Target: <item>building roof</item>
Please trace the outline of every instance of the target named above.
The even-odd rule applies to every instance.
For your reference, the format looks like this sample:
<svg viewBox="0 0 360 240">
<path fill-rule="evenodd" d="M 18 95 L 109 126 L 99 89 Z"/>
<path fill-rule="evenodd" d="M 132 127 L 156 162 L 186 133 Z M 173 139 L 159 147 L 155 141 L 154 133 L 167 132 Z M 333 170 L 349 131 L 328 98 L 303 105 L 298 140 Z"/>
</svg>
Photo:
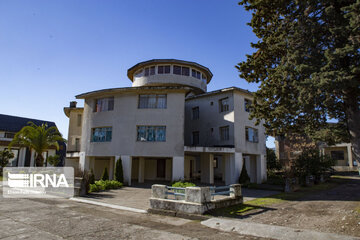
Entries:
<svg viewBox="0 0 360 240">
<path fill-rule="evenodd" d="M 106 94 L 110 95 L 111 94 L 126 92 L 139 92 L 139 90 L 144 91 L 164 91 L 162 90 L 171 91 L 180 91 L 178 90 L 185 91 L 191 91 L 191 87 L 175 86 L 144 86 L 142 87 L 132 87 L 116 88 L 104 89 L 88 92 L 74 96 L 78 99 L 83 99 L 87 97 L 91 97 L 98 96 Z"/>
<path fill-rule="evenodd" d="M 209 92 L 208 92 L 201 94 L 191 96 L 187 98 L 186 99 L 186 100 L 190 100 L 202 97 L 206 97 L 212 95 L 220 94 L 225 92 L 234 91 L 239 91 L 239 92 L 247 94 L 251 96 L 253 95 L 253 92 L 252 92 L 248 90 L 243 89 L 236 87 L 232 86 L 234 87 L 225 88 Z"/>
<path fill-rule="evenodd" d="M 26 118 L 1 114 L 0 115 L 0 131 L 14 132 L 15 133 L 19 131 L 25 126 L 27 126 L 29 122 L 32 122 L 37 125 L 46 124 L 50 127 L 55 126 L 56 128 L 56 124 L 54 122 L 41 120 Z"/>
<path fill-rule="evenodd" d="M 139 63 L 128 69 L 127 75 L 130 80 L 133 81 L 133 76 L 136 70 L 147 65 L 162 63 L 163 64 L 178 64 L 190 66 L 194 66 L 203 71 L 206 75 L 207 79 L 207 83 L 209 83 L 211 80 L 213 76 L 212 72 L 206 67 L 195 62 L 181 60 L 173 59 L 151 59 L 153 60 L 144 61 Z"/>
</svg>

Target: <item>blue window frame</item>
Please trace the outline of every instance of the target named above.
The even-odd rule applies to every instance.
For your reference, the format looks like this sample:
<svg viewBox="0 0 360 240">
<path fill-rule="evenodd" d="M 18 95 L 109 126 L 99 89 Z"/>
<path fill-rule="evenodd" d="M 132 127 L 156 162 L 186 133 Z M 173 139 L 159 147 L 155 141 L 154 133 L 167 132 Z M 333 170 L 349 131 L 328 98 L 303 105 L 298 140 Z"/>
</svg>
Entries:
<svg viewBox="0 0 360 240">
<path fill-rule="evenodd" d="M 166 140 L 166 126 L 137 126 L 137 141 L 156 142 L 165 142 Z"/>
<path fill-rule="evenodd" d="M 92 136 L 91 141 L 94 142 L 110 142 L 112 139 L 112 128 L 110 127 L 104 127 L 100 128 L 93 128 L 92 131 Z"/>
</svg>

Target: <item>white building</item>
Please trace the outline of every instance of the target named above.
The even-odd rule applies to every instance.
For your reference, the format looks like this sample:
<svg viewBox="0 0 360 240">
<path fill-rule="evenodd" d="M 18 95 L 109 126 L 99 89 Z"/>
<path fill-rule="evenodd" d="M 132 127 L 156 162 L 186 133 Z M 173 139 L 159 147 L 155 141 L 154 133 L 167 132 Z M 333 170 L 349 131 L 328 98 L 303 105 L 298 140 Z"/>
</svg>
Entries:
<svg viewBox="0 0 360 240">
<path fill-rule="evenodd" d="M 211 80 L 212 74 L 208 68 L 193 62 L 170 59 L 157 59 L 139 63 L 128 70 L 128 76 L 132 83 L 132 87 L 99 90 L 78 95 L 76 99 L 84 99 L 84 108 L 77 108 L 74 101 L 68 108 L 64 108 L 65 113 L 69 118 L 69 126 L 68 149 L 66 165 L 88 170 L 92 169 L 96 178 L 100 178 L 103 171 L 107 168 L 112 179 L 116 161 L 121 158 L 123 165 L 125 182 L 129 184 L 133 181 L 140 182 L 147 180 L 163 180 L 174 181 L 182 179 L 198 179 L 207 184 L 213 184 L 215 179 L 228 184 L 237 182 L 244 160 L 252 182 L 262 182 L 266 180 L 265 141 L 264 126 L 255 126 L 254 121 L 249 121 L 246 106 L 252 99 L 252 93 L 235 87 L 206 93 L 207 85 Z"/>
</svg>

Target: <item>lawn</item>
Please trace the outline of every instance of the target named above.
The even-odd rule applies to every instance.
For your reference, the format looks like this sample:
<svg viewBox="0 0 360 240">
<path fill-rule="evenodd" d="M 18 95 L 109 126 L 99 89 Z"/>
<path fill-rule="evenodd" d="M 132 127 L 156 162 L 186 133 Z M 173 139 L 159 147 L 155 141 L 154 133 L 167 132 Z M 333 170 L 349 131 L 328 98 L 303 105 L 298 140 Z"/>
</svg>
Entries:
<svg viewBox="0 0 360 240">
<path fill-rule="evenodd" d="M 339 185 L 339 181 L 332 179 L 330 181 L 322 184 L 311 186 L 313 187 L 301 187 L 298 191 L 289 193 L 285 193 L 285 192 L 270 196 L 262 198 L 258 198 L 253 200 L 247 201 L 246 203 L 224 208 L 213 210 L 210 214 L 215 216 L 234 217 L 240 217 L 250 213 L 253 210 L 270 209 L 272 205 L 282 203 L 288 201 L 294 201 L 302 198 L 312 193 L 333 188 Z"/>
</svg>

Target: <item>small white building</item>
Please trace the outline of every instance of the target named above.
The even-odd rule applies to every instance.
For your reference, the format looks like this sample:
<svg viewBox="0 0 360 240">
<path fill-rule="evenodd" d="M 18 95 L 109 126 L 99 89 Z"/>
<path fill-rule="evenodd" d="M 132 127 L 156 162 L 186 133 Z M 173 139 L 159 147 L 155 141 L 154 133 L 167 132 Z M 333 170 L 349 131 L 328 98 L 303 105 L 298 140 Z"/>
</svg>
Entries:
<svg viewBox="0 0 360 240">
<path fill-rule="evenodd" d="M 64 108 L 64 112 L 69 118 L 68 148 L 66 165 L 93 171 L 98 180 L 106 167 L 111 179 L 114 174 L 114 167 L 117 160 L 122 159 L 125 182 L 130 185 L 135 181 L 140 183 L 148 180 L 157 181 L 197 180 L 211 185 L 216 181 L 222 181 L 226 184 L 237 183 L 244 161 L 252 182 L 260 183 L 266 180 L 265 141 L 265 131 L 263 125 L 255 126 L 254 121 L 248 120 L 248 111 L 246 107 L 252 100 L 251 92 L 234 87 L 207 93 L 207 84 L 211 81 L 212 73 L 208 68 L 193 62 L 170 59 L 155 59 L 137 64 L 128 70 L 128 76 L 132 83 L 132 87 L 99 90 L 78 95 L 76 99 L 84 99 L 84 108 L 76 108 L 76 102 L 71 102 L 70 107 Z"/>
<path fill-rule="evenodd" d="M 26 127 L 30 121 L 37 125 L 45 124 L 49 127 L 56 126 L 55 122 L 40 120 L 0 114 L 0 151 L 7 149 L 10 143 L 13 139 L 16 133 L 21 130 L 25 125 Z M 10 150 L 14 154 L 14 158 L 9 161 L 8 167 L 31 167 L 35 166 L 35 151 L 30 149 L 26 147 L 14 145 Z M 56 154 L 61 155 L 59 156 L 65 155 L 66 149 L 65 143 L 59 143 L 59 151 L 57 151 L 55 147 L 46 150 L 43 154 L 45 161 L 45 165 L 47 160 L 48 156 L 52 156 Z"/>
</svg>

